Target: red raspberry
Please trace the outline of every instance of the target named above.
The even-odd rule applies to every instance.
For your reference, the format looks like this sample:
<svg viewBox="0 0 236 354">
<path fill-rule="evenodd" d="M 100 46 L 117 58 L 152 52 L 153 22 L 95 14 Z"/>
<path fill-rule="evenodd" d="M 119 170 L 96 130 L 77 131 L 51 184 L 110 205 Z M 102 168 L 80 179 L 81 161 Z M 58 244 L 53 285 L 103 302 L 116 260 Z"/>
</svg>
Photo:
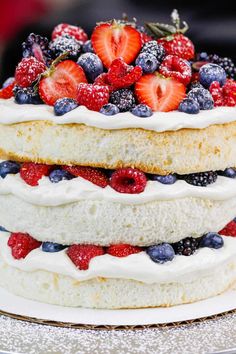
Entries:
<svg viewBox="0 0 236 354">
<path fill-rule="evenodd" d="M 235 237 L 236 237 L 236 223 L 234 220 L 230 222 L 220 231 L 219 232 L 220 235 Z"/>
<path fill-rule="evenodd" d="M 170 77 L 174 78 L 180 82 L 181 82 L 186 86 L 188 85 L 191 80 L 192 74 L 191 68 L 189 64 L 185 60 L 174 55 L 168 55 L 163 61 L 159 69 L 159 71 L 162 75 L 166 77 Z"/>
<path fill-rule="evenodd" d="M 13 89 L 15 85 L 15 82 L 13 82 L 13 83 L 4 88 L 3 87 L 0 91 L 0 98 L 4 99 L 8 99 L 14 96 Z"/>
<path fill-rule="evenodd" d="M 142 68 L 139 66 L 135 66 L 135 67 L 127 65 L 122 58 L 118 58 L 114 60 L 113 61 L 108 71 L 108 79 L 111 84 L 117 89 L 126 88 L 131 86 L 132 85 L 141 78 L 142 74 Z"/>
<path fill-rule="evenodd" d="M 122 168 L 117 170 L 112 174 L 110 182 L 111 187 L 117 191 L 117 192 L 122 193 L 137 194 L 143 192 L 147 183 L 147 179 L 145 174 L 137 169 L 129 168 Z"/>
<path fill-rule="evenodd" d="M 89 267 L 90 260 L 95 257 L 103 255 L 105 252 L 103 248 L 104 247 L 93 245 L 85 244 L 83 245 L 73 245 L 68 248 L 67 253 L 68 256 L 75 265 L 75 266 L 81 270 L 87 270 Z"/>
<path fill-rule="evenodd" d="M 191 40 L 187 37 L 182 34 L 178 33 L 171 35 L 158 39 L 158 43 L 162 45 L 163 45 L 164 48 L 166 52 L 166 54 L 175 55 L 181 58 L 188 60 L 192 59 L 194 56 L 195 51 L 194 46 Z"/>
<path fill-rule="evenodd" d="M 107 73 L 103 73 L 101 74 L 95 79 L 94 84 L 94 85 L 103 86 L 107 86 L 109 88 L 109 92 L 111 93 L 117 89 L 109 82 L 108 78 L 108 74 Z"/>
<path fill-rule="evenodd" d="M 63 166 L 63 169 L 75 176 L 79 176 L 103 188 L 105 188 L 109 183 L 109 182 L 108 178 L 104 172 L 98 169 L 90 167 L 84 166 Z"/>
<path fill-rule="evenodd" d="M 212 95 L 214 102 L 214 106 L 236 106 L 236 81 L 229 79 L 229 81 L 228 79 L 223 87 L 222 88 L 218 82 L 212 82 L 209 89 Z"/>
<path fill-rule="evenodd" d="M 31 84 L 35 81 L 36 81 L 40 74 L 41 74 L 46 70 L 46 66 L 43 62 L 39 61 L 34 57 L 31 57 L 27 58 L 23 58 L 16 68 L 15 75 L 16 84 L 21 87 L 26 87 L 31 86 Z"/>
<path fill-rule="evenodd" d="M 12 256 L 16 259 L 20 259 L 24 258 L 33 250 L 40 247 L 41 244 L 42 243 L 36 240 L 28 234 L 22 233 L 11 233 L 10 237 L 8 241 L 8 246 L 11 248 L 12 252 Z"/>
<path fill-rule="evenodd" d="M 80 27 L 63 23 L 58 25 L 54 28 L 54 29 L 52 33 L 52 40 L 53 40 L 60 36 L 66 35 L 66 34 L 71 36 L 72 37 L 73 37 L 79 41 L 86 42 L 88 39 L 88 37 L 84 30 Z"/>
<path fill-rule="evenodd" d="M 135 246 L 134 246 L 127 244 L 118 244 L 116 245 L 112 245 L 107 248 L 107 253 L 113 256 L 118 257 L 126 257 L 132 254 L 142 252 L 142 248 Z"/>
<path fill-rule="evenodd" d="M 81 83 L 78 87 L 78 91 L 77 100 L 80 105 L 85 105 L 88 109 L 96 111 L 100 111 L 103 105 L 107 104 L 109 100 L 109 88 L 106 86 L 102 86 L 90 84 Z"/>
<path fill-rule="evenodd" d="M 210 85 L 210 86 L 209 90 L 211 94 L 214 101 L 214 106 L 216 107 L 225 105 L 224 104 L 224 102 L 223 91 L 221 87 L 219 82 L 215 81 Z"/>
<path fill-rule="evenodd" d="M 30 163 L 23 163 L 20 170 L 20 175 L 23 180 L 28 184 L 32 186 L 36 186 L 38 185 L 38 181 L 44 176 L 48 176 L 53 166 L 48 165 L 44 164 L 39 164 L 28 162 Z"/>
</svg>

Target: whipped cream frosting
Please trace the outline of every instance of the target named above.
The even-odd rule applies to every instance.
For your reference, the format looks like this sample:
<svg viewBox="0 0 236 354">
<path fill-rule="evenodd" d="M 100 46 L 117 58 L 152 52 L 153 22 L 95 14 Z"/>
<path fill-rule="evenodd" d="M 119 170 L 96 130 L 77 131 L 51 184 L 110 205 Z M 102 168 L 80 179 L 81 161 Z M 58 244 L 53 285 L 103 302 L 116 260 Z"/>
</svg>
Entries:
<svg viewBox="0 0 236 354">
<path fill-rule="evenodd" d="M 49 253 L 43 252 L 40 247 L 30 252 L 25 259 L 15 260 L 11 254 L 11 250 L 7 243 L 10 234 L 6 232 L 0 232 L 0 255 L 2 260 L 7 264 L 23 271 L 30 272 L 39 270 L 43 270 L 71 277 L 79 281 L 83 281 L 98 277 L 130 279 L 140 281 L 146 283 L 165 283 L 183 281 L 189 281 L 197 278 L 202 274 L 206 275 L 232 259 L 236 258 L 236 238 L 224 237 L 224 247 L 218 250 L 206 248 L 199 249 L 195 254 L 189 257 L 183 256 L 176 256 L 173 261 L 162 264 L 157 264 L 150 259 L 146 252 L 142 252 L 121 258 L 112 256 L 107 254 L 93 258 L 90 262 L 89 270 L 80 270 L 75 266 L 67 255 L 65 250 L 55 253 Z"/>
<path fill-rule="evenodd" d="M 177 111 L 165 112 L 155 112 L 151 117 L 145 118 L 140 118 L 135 116 L 129 112 L 121 113 L 109 117 L 97 112 L 89 110 L 84 106 L 80 106 L 62 116 L 56 116 L 53 111 L 53 107 L 44 104 L 40 105 L 20 105 L 15 103 L 13 99 L 0 99 L 0 124 L 10 124 L 31 121 L 43 120 L 52 122 L 58 124 L 67 124 L 71 123 L 80 124 L 84 124 L 88 126 L 111 130 L 115 129 L 136 128 L 141 128 L 158 132 L 171 131 L 175 131 L 184 128 L 189 128 L 202 129 L 215 124 L 220 124 L 232 122 L 236 120 L 236 107 L 218 107 L 211 110 L 202 111 L 198 114 L 192 115 Z"/>
<path fill-rule="evenodd" d="M 148 181 L 145 190 L 139 194 L 126 194 L 117 192 L 109 186 L 102 188 L 80 177 L 75 178 L 71 180 L 64 180 L 58 183 L 51 183 L 48 177 L 43 177 L 39 182 L 38 186 L 32 187 L 25 183 L 21 178 L 19 174 L 13 175 L 8 174 L 4 179 L 0 178 L 0 194 L 3 195 L 11 194 L 31 204 L 43 206 L 58 206 L 80 201 L 81 200 L 103 200 L 111 202 L 115 202 L 125 204 L 141 204 L 154 201 L 163 200 L 170 200 L 182 198 L 191 197 L 213 200 L 226 200 L 236 197 L 236 179 L 219 176 L 216 182 L 206 187 L 193 186 L 182 180 L 178 180 L 175 184 L 169 185 L 162 184 L 157 181 Z"/>
</svg>

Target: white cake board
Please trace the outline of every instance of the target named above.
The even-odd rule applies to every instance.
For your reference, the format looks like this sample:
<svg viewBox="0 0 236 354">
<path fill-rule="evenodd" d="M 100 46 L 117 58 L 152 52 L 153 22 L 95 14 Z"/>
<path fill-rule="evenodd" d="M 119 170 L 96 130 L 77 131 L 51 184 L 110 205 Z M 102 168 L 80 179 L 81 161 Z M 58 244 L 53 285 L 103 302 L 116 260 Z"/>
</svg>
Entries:
<svg viewBox="0 0 236 354">
<path fill-rule="evenodd" d="M 21 298 L 10 293 L 4 289 L 0 288 L 0 310 L 7 313 L 33 319 L 48 321 L 52 321 L 82 325 L 90 325 L 101 326 L 105 325 L 118 326 L 164 324 L 192 320 L 215 315 L 232 310 L 236 309 L 236 290 L 230 290 L 221 295 L 191 304 L 180 305 L 167 308 L 154 308 L 144 309 L 122 310 L 102 310 L 78 308 L 64 307 L 46 304 Z"/>
</svg>

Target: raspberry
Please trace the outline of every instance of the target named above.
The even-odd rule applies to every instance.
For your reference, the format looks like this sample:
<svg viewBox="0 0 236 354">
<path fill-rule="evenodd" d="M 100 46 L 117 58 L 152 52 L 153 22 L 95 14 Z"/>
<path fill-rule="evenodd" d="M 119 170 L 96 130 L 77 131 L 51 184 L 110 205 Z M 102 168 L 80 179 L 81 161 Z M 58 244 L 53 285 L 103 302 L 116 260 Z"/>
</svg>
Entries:
<svg viewBox="0 0 236 354">
<path fill-rule="evenodd" d="M 37 186 L 38 185 L 38 181 L 44 176 L 48 176 L 53 166 L 48 165 L 44 164 L 39 164 L 28 162 L 30 163 L 23 163 L 20 170 L 20 175 L 23 180 L 29 185 L 33 186 Z"/>
<path fill-rule="evenodd" d="M 214 106 L 235 106 L 236 104 L 236 81 L 232 80 L 233 79 L 228 79 L 224 85 L 225 86 L 221 87 L 219 82 L 215 81 L 211 84 L 209 89 L 213 98 L 214 102 Z"/>
<path fill-rule="evenodd" d="M 178 33 L 158 39 L 158 44 L 164 45 L 163 46 L 167 54 L 180 56 L 178 57 L 188 60 L 192 59 L 194 56 L 195 51 L 194 46 L 191 40 L 187 37 L 180 33 Z"/>
<path fill-rule="evenodd" d="M 43 73 L 46 69 L 46 67 L 44 63 L 31 56 L 31 57 L 27 58 L 23 58 L 21 62 L 18 65 L 15 72 L 15 76 L 16 84 L 19 86 L 23 87 L 27 87 L 31 85 L 32 83 L 38 79 L 39 75 Z"/>
<path fill-rule="evenodd" d="M 104 188 L 108 185 L 109 181 L 107 175 L 102 171 L 98 169 L 90 167 L 84 166 L 64 166 L 63 169 L 67 171 L 71 174 L 75 176 L 79 176 L 103 188 Z"/>
<path fill-rule="evenodd" d="M 236 237 L 236 222 L 233 220 L 227 224 L 222 230 L 218 232 L 220 235 Z"/>
<path fill-rule="evenodd" d="M 124 62 L 122 58 L 117 58 L 112 62 L 108 72 L 108 79 L 111 84 L 117 89 L 124 88 L 126 88 L 132 85 L 141 78 L 142 74 L 142 70 L 140 66 L 135 66 L 135 67 L 128 65 Z"/>
<path fill-rule="evenodd" d="M 1 89 L 0 90 L 0 98 L 4 99 L 8 99 L 14 96 L 14 94 L 13 90 L 15 85 L 15 80 L 14 82 L 7 86 Z"/>
<path fill-rule="evenodd" d="M 182 59 L 177 56 L 172 55 L 168 55 L 164 60 L 161 65 L 159 69 L 160 73 L 164 76 L 167 77 L 171 77 L 181 82 L 185 85 L 188 85 L 191 80 L 192 73 L 191 68 L 189 64 L 186 60 Z"/>
<path fill-rule="evenodd" d="M 114 88 L 113 85 L 109 82 L 108 78 L 108 74 L 107 73 L 103 73 L 101 74 L 95 79 L 94 84 L 95 85 L 102 86 L 106 86 L 110 89 L 109 90 L 110 93 L 114 91 L 115 90 L 115 86 Z"/>
<path fill-rule="evenodd" d="M 137 194 L 143 192 L 145 188 L 147 183 L 147 179 L 145 174 L 137 169 L 129 168 L 122 168 L 117 170 L 112 174 L 110 182 L 111 187 L 118 192 L 121 193 Z"/>
<path fill-rule="evenodd" d="M 12 251 L 12 256 L 16 259 L 20 259 L 24 258 L 33 250 L 40 247 L 41 243 L 29 235 L 24 233 L 11 233 L 10 237 L 8 241 L 8 245 L 11 249 Z"/>
<path fill-rule="evenodd" d="M 81 270 L 87 270 L 89 267 L 90 260 L 95 257 L 103 255 L 105 253 L 103 247 L 94 245 L 85 244 L 83 245 L 73 245 L 68 248 L 67 253 L 68 256 L 75 265 L 75 266 Z"/>
<path fill-rule="evenodd" d="M 107 253 L 113 256 L 118 257 L 126 257 L 132 254 L 142 252 L 142 248 L 135 246 L 134 246 L 127 244 L 118 244 L 116 245 L 112 245 L 107 248 Z"/>
<path fill-rule="evenodd" d="M 58 25 L 54 28 L 54 29 L 52 33 L 52 38 L 53 40 L 56 39 L 56 38 L 67 34 L 79 41 L 86 42 L 88 38 L 88 37 L 84 30 L 80 27 L 63 23 Z"/>
<path fill-rule="evenodd" d="M 96 111 L 100 111 L 103 105 L 107 104 L 109 100 L 109 88 L 106 86 L 102 86 L 89 84 L 81 83 L 78 87 L 78 93 L 77 100 L 80 105 L 85 105 L 88 109 Z"/>
</svg>

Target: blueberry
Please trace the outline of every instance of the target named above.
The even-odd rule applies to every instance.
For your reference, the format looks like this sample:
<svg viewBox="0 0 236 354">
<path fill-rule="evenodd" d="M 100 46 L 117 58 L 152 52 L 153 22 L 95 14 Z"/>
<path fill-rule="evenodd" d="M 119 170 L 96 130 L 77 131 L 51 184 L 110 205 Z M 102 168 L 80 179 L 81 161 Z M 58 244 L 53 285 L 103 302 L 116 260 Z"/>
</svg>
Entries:
<svg viewBox="0 0 236 354">
<path fill-rule="evenodd" d="M 15 78 L 14 77 L 10 77 L 6 80 L 5 80 L 2 86 L 2 88 L 5 88 L 12 84 L 15 80 Z"/>
<path fill-rule="evenodd" d="M 199 71 L 199 80 L 202 85 L 207 88 L 210 86 L 213 81 L 215 81 L 219 82 L 221 86 L 224 85 L 224 84 L 226 80 L 226 73 L 224 69 L 220 66 L 216 64 L 209 63 L 202 66 Z"/>
<path fill-rule="evenodd" d="M 16 162 L 11 161 L 7 160 L 9 161 L 4 161 L 0 163 L 0 177 L 4 178 L 9 174 L 17 174 L 20 170 L 20 164 Z"/>
<path fill-rule="evenodd" d="M 92 45 L 91 40 L 86 41 L 83 45 L 82 48 L 82 49 L 84 53 L 94 53 L 94 51 Z"/>
<path fill-rule="evenodd" d="M 154 181 L 157 181 L 163 184 L 174 184 L 176 182 L 177 178 L 175 174 L 170 174 L 165 176 L 154 174 L 150 175 L 149 174 L 149 178 Z"/>
<path fill-rule="evenodd" d="M 209 91 L 203 88 L 195 88 L 188 92 L 188 98 L 190 98 L 198 102 L 199 106 L 201 110 L 208 110 L 213 109 L 214 105 L 214 102 L 212 97 Z"/>
<path fill-rule="evenodd" d="M 118 114 L 120 112 L 118 107 L 115 104 L 109 103 L 105 105 L 100 109 L 100 113 L 104 114 L 105 115 L 110 116 Z"/>
<path fill-rule="evenodd" d="M 139 117 L 149 117 L 153 115 L 153 113 L 150 107 L 144 104 L 140 104 L 136 106 L 131 110 L 131 112 L 132 114 Z"/>
<path fill-rule="evenodd" d="M 213 232 L 210 232 L 203 236 L 200 242 L 200 247 L 206 247 L 215 249 L 219 249 L 219 248 L 223 247 L 224 243 L 224 241 L 222 237 L 218 234 Z"/>
<path fill-rule="evenodd" d="M 236 224 L 236 216 L 233 220 Z"/>
<path fill-rule="evenodd" d="M 42 251 L 45 252 L 53 253 L 54 252 L 58 252 L 66 248 L 66 246 L 56 243 L 50 242 L 43 242 L 42 245 Z"/>
<path fill-rule="evenodd" d="M 149 53 L 140 53 L 135 62 L 135 64 L 141 67 L 144 73 L 152 73 L 156 71 L 160 64 L 155 56 Z"/>
<path fill-rule="evenodd" d="M 0 226 L 0 232 L 7 232 L 9 231 L 4 228 L 5 227 Z"/>
<path fill-rule="evenodd" d="M 58 169 L 54 170 L 50 173 L 49 178 L 52 183 L 57 183 L 63 180 L 69 180 L 73 178 L 74 178 L 69 172 L 64 170 L 63 170 Z"/>
<path fill-rule="evenodd" d="M 204 89 L 204 88 L 200 82 L 199 81 L 195 81 L 191 83 L 189 87 L 189 91 L 195 88 L 199 88 Z"/>
<path fill-rule="evenodd" d="M 54 111 L 55 115 L 60 116 L 65 114 L 74 109 L 78 107 L 78 104 L 74 99 L 70 98 L 61 98 L 56 101 L 54 107 Z"/>
<path fill-rule="evenodd" d="M 220 174 L 227 177 L 232 178 L 236 178 L 236 169 L 234 168 L 226 168 L 225 170 L 219 173 Z"/>
<path fill-rule="evenodd" d="M 184 112 L 190 114 L 195 114 L 199 113 L 200 110 L 199 103 L 191 98 L 185 98 L 180 104 L 178 108 L 178 109 L 180 112 Z"/>
<path fill-rule="evenodd" d="M 23 88 L 16 86 L 13 91 L 14 93 L 15 98 L 15 102 L 18 104 L 41 104 L 43 103 L 39 96 L 38 92 L 34 90 L 35 89 L 31 87 Z"/>
<path fill-rule="evenodd" d="M 99 76 L 103 71 L 103 66 L 102 62 L 98 56 L 96 54 L 92 53 L 85 53 L 80 56 L 77 62 L 83 69 L 84 70 L 87 77 L 90 81 L 94 81 L 98 75 Z"/>
<path fill-rule="evenodd" d="M 163 244 L 155 245 L 151 246 L 146 249 L 146 251 L 149 256 L 152 260 L 153 261 L 157 263 L 164 263 L 168 261 L 172 261 L 175 256 L 175 252 L 173 248 L 170 244 L 166 243 L 161 243 Z"/>
</svg>

